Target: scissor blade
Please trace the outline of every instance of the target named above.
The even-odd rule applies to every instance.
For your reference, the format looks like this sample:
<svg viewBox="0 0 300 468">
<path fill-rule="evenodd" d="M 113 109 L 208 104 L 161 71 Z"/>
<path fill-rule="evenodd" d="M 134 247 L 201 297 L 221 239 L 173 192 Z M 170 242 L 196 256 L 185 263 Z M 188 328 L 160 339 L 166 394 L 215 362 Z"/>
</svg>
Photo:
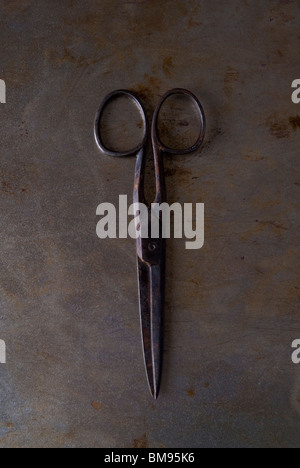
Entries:
<svg viewBox="0 0 300 468">
<path fill-rule="evenodd" d="M 154 392 L 153 397 L 157 398 L 159 392 L 161 377 L 163 346 L 163 288 L 163 280 L 161 267 L 158 265 L 150 267 L 151 310 L 151 331 L 152 353 L 153 370 Z"/>
<path fill-rule="evenodd" d="M 149 298 L 149 286 L 150 282 L 149 277 L 149 267 L 137 256 L 138 266 L 139 296 L 140 318 L 141 323 L 142 341 L 144 354 L 144 358 L 146 373 L 151 394 L 154 396 L 155 388 L 154 390 L 153 373 L 152 353 L 151 336 L 151 304 Z"/>
<path fill-rule="evenodd" d="M 163 344 L 163 280 L 160 266 L 150 266 L 138 257 L 139 296 L 140 302 L 140 311 L 143 347 L 146 372 L 150 389 L 152 396 L 156 399 L 158 395 L 159 391 L 161 375 Z"/>
</svg>

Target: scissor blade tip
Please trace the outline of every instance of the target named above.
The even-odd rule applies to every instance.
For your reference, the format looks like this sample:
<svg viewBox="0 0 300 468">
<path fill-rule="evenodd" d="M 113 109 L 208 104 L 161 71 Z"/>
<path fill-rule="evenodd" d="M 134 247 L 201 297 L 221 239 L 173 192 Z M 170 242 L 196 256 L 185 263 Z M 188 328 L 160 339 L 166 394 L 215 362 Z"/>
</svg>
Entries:
<svg viewBox="0 0 300 468">
<path fill-rule="evenodd" d="M 155 388 L 151 387 L 150 388 L 150 392 L 152 397 L 156 400 L 158 396 L 158 393 Z"/>
<path fill-rule="evenodd" d="M 153 392 L 151 392 L 154 399 L 157 400 L 159 392 L 159 390 L 158 389 L 154 389 Z"/>
</svg>

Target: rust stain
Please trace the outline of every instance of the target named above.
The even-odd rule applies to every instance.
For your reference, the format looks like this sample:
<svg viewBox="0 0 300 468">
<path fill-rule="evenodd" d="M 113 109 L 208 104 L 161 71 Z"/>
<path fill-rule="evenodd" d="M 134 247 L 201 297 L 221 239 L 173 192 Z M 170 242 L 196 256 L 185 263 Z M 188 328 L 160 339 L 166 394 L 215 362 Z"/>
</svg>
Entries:
<svg viewBox="0 0 300 468">
<path fill-rule="evenodd" d="M 189 18 L 188 27 L 189 29 L 203 25 L 202 24 L 202 22 L 196 20 L 198 14 L 201 10 L 201 5 L 199 2 L 192 10 L 190 15 Z"/>
<path fill-rule="evenodd" d="M 84 65 L 85 65 L 86 61 L 85 57 L 81 56 L 75 56 L 70 49 L 66 48 L 64 48 L 64 52 L 62 56 L 62 57 L 59 58 L 59 62 L 61 63 L 68 62 L 74 63 L 77 67 L 78 68 Z"/>
<path fill-rule="evenodd" d="M 243 160 L 249 161 L 252 162 L 257 162 L 267 159 L 258 152 L 260 151 L 252 150 L 254 151 L 249 151 L 247 154 L 243 155 Z"/>
<path fill-rule="evenodd" d="M 148 102 L 153 100 L 155 96 L 159 94 L 160 89 L 161 85 L 161 81 L 158 77 L 145 74 L 144 77 L 144 82 L 140 83 L 136 83 L 133 87 L 132 91 L 134 92 L 144 101 L 145 107 L 152 105 Z"/>
<path fill-rule="evenodd" d="M 299 127 L 300 129 L 300 116 L 298 115 L 294 116 L 291 116 L 289 119 L 290 124 L 292 127 L 295 132 Z"/>
<path fill-rule="evenodd" d="M 188 390 L 187 393 L 189 397 L 194 397 L 195 395 L 195 390 L 192 388 Z"/>
<path fill-rule="evenodd" d="M 147 437 L 146 433 L 145 433 L 142 438 L 138 439 L 134 439 L 133 444 L 133 448 L 149 448 Z"/>
<path fill-rule="evenodd" d="M 14 426 L 15 425 L 11 422 L 7 422 L 6 425 L 7 428 L 13 428 Z"/>
<path fill-rule="evenodd" d="M 137 84 L 132 91 L 136 93 L 143 101 L 147 101 L 153 98 L 153 92 L 149 86 L 142 84 Z"/>
<path fill-rule="evenodd" d="M 11 0 L 7 2 L 0 2 L 4 5 L 0 5 L 5 9 L 7 13 L 14 13 L 18 14 L 23 13 L 23 11 L 27 9 L 27 8 L 30 4 L 32 0 Z"/>
<path fill-rule="evenodd" d="M 240 76 L 240 72 L 234 69 L 229 67 L 225 75 L 224 82 L 226 83 L 230 83 L 230 84 L 238 81 Z"/>
<path fill-rule="evenodd" d="M 290 135 L 290 130 L 289 130 L 287 122 L 283 119 L 277 119 L 275 114 L 271 114 L 266 120 L 266 125 L 271 135 L 279 139 L 288 138 Z"/>
<path fill-rule="evenodd" d="M 77 67 L 75 68 L 88 67 L 91 65 L 95 64 L 102 60 L 102 58 L 96 58 L 94 59 L 85 57 L 81 55 L 78 55 L 69 48 L 65 47 L 61 53 L 55 48 L 46 48 L 44 51 L 44 56 L 50 61 L 57 65 L 61 65 L 65 63 L 71 63 Z"/>
<path fill-rule="evenodd" d="M 205 388 L 209 388 L 210 387 L 210 383 L 208 382 L 207 382 L 204 384 Z"/>
<path fill-rule="evenodd" d="M 188 28 L 190 29 L 195 27 L 203 25 L 202 24 L 202 22 L 196 21 L 192 18 L 191 17 L 188 24 Z"/>
<path fill-rule="evenodd" d="M 264 355 L 260 355 L 256 357 L 256 360 L 260 361 L 265 359 L 265 356 Z"/>
<path fill-rule="evenodd" d="M 190 281 L 192 284 L 198 286 L 196 287 L 200 287 L 201 286 L 201 282 L 200 281 L 195 279 L 196 278 L 192 278 Z"/>
<path fill-rule="evenodd" d="M 14 187 L 9 182 L 3 181 L 1 183 L 1 192 L 5 193 L 9 195 L 15 195 Z"/>
<path fill-rule="evenodd" d="M 29 67 L 26 66 L 26 62 L 20 63 L 19 61 L 18 63 L 14 62 L 15 63 L 8 64 L 5 68 L 3 75 L 3 77 L 6 81 L 10 83 L 10 87 L 12 85 L 17 88 L 20 87 L 24 87 L 24 85 L 32 80 L 32 72 Z"/>
<path fill-rule="evenodd" d="M 282 201 L 280 195 L 276 194 L 278 195 L 271 197 L 270 194 L 265 193 L 263 197 L 261 193 L 258 196 L 254 197 L 251 201 L 251 206 L 255 207 L 257 210 L 262 209 L 267 210 L 265 209 L 271 208 L 271 207 L 280 205 Z"/>
<path fill-rule="evenodd" d="M 151 75 L 146 74 L 144 75 L 146 82 L 147 80 L 148 86 L 149 86 L 157 90 L 160 88 L 161 84 L 161 80 L 155 76 L 151 76 Z"/>
<path fill-rule="evenodd" d="M 18 161 L 18 169 L 12 166 L 12 167 L 0 168 L 0 193 L 5 194 L 10 196 L 25 195 L 30 191 L 29 188 L 35 179 L 36 181 L 37 171 L 35 165 L 31 164 L 26 164 L 22 161 Z"/>
<path fill-rule="evenodd" d="M 171 77 L 174 68 L 173 59 L 171 56 L 169 56 L 164 59 L 162 69 L 163 67 L 163 71 L 167 77 Z"/>
<path fill-rule="evenodd" d="M 285 124 L 275 123 L 270 128 L 270 133 L 278 139 L 287 138 L 290 136 L 290 132 L 288 130 L 286 125 Z"/>
<path fill-rule="evenodd" d="M 289 230 L 289 227 L 286 226 L 282 223 L 271 221 L 267 222 L 266 224 L 272 225 L 271 226 L 278 230 Z"/>
<path fill-rule="evenodd" d="M 166 177 L 170 177 L 175 175 L 179 175 L 181 177 L 188 176 L 189 178 L 192 174 L 192 171 L 184 168 L 182 167 L 177 167 L 173 165 L 172 167 L 167 167 L 164 172 Z"/>
<path fill-rule="evenodd" d="M 102 405 L 98 402 L 97 401 L 93 401 L 91 404 L 91 406 L 92 406 L 94 410 L 99 411 L 102 409 Z"/>
<path fill-rule="evenodd" d="M 4 180 L 1 181 L 1 186 L 0 190 L 1 192 L 6 194 L 12 196 L 16 195 L 18 193 L 22 193 L 23 194 L 27 192 L 27 189 L 23 187 L 19 187 L 16 183 L 9 182 Z"/>
</svg>

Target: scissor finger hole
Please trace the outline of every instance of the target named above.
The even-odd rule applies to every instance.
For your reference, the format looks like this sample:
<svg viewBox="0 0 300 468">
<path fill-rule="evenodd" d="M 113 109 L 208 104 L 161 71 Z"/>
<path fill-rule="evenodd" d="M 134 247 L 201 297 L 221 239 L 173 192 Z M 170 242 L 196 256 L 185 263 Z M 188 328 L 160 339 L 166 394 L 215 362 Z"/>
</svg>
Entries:
<svg viewBox="0 0 300 468">
<path fill-rule="evenodd" d="M 134 99 L 122 91 L 111 96 L 103 106 L 96 122 L 96 135 L 98 134 L 102 148 L 112 153 L 120 154 L 121 155 L 135 150 L 142 144 L 145 134 L 145 118 L 142 110 Z"/>
<path fill-rule="evenodd" d="M 156 127 L 158 139 L 165 149 L 169 149 L 179 153 L 189 152 L 195 149 L 200 144 L 203 137 L 204 129 L 204 116 L 198 102 L 189 94 L 181 93 L 177 92 L 168 96 L 162 104 L 158 114 Z"/>
</svg>

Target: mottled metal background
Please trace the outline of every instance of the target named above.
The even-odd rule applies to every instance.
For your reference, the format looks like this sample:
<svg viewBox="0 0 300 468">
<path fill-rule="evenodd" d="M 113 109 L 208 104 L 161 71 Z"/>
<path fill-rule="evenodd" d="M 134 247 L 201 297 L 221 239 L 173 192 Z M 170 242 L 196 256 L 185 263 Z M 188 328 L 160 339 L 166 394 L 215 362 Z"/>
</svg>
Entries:
<svg viewBox="0 0 300 468">
<path fill-rule="evenodd" d="M 300 107 L 291 102 L 291 82 L 299 77 L 300 7 L 299 0 L 226 0 L 150 0 L 146 1 L 86 0 L 0 0 L 0 77 L 7 83 L 7 104 L 1 104 L 0 210 L 0 338 L 6 340 L 8 364 L 0 366 L 0 447 L 280 447 L 300 447 L 300 368 L 291 363 L 291 342 L 300 336 L 299 299 L 299 173 Z M 134 159 L 115 160 L 98 154 L 92 135 L 95 110 L 106 93 L 120 87 L 137 91 L 151 111 L 164 91 L 177 86 L 188 88 L 199 97 L 207 113 L 208 131 L 204 148 L 197 155 L 166 160 L 169 201 L 206 203 L 205 247 L 197 252 L 184 250 L 184 240 L 168 241 L 165 366 L 161 393 L 157 403 L 150 398 L 144 373 L 139 327 L 134 240 L 99 240 L 95 235 L 97 205 L 102 202 L 117 202 L 119 194 L 132 194 Z"/>
</svg>

